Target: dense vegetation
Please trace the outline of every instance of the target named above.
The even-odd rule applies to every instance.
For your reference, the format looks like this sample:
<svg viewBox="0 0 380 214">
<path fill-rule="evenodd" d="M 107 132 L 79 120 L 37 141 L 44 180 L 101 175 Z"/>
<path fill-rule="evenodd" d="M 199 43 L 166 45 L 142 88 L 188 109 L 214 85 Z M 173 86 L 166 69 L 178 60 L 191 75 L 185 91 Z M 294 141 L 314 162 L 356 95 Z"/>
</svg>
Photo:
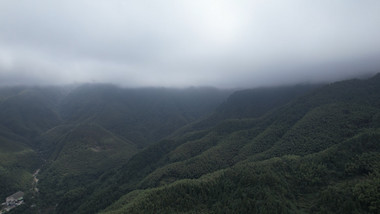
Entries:
<svg viewBox="0 0 380 214">
<path fill-rule="evenodd" d="M 299 96 L 289 102 L 281 104 L 261 114 L 255 113 L 244 113 L 248 117 L 241 118 L 241 110 L 226 116 L 227 120 L 223 120 L 212 126 L 205 126 L 205 120 L 192 124 L 180 131 L 169 140 L 160 142 L 133 156 L 129 162 L 118 170 L 107 174 L 96 183 L 96 187 L 89 198 L 82 201 L 80 207 L 75 209 L 78 213 L 94 212 L 102 209 L 104 213 L 250 213 L 375 213 L 380 207 L 379 187 L 380 87 L 380 74 L 368 80 L 354 80 L 339 82 L 315 89 L 303 96 Z M 228 98 L 236 103 L 237 108 L 244 109 L 244 103 L 239 103 L 233 98 Z M 209 128 L 199 130 L 200 126 Z"/>
<path fill-rule="evenodd" d="M 85 86 L 71 91 L 53 90 L 41 97 L 49 97 L 50 102 L 44 103 L 40 101 L 34 107 L 36 111 L 44 106 L 46 119 L 34 126 L 22 123 L 10 126 L 15 120 L 8 119 L 6 124 L 2 124 L 2 146 L 10 151 L 12 147 L 18 145 L 14 151 L 30 151 L 29 158 L 41 156 L 45 160 L 39 185 L 40 190 L 39 197 L 34 200 L 41 212 L 52 213 L 225 213 L 377 213 L 380 208 L 380 74 L 366 80 L 349 80 L 322 86 L 300 86 L 254 89 L 235 92 L 223 103 L 216 108 L 216 103 L 221 103 L 223 93 L 207 89 L 200 96 L 195 88 L 187 91 L 165 91 L 168 89 L 155 89 L 153 97 L 151 92 L 120 89 L 109 86 Z M 7 89 L 0 93 L 0 102 L 6 102 L 11 93 L 19 95 L 22 89 Z M 20 166 L 25 172 L 33 168 L 31 160 L 28 165 Z M 212 108 L 216 109 L 213 114 L 200 120 L 202 115 L 210 113 Z M 19 212 L 38 212 L 24 207 Z"/>
<path fill-rule="evenodd" d="M 40 180 L 38 186 L 40 190 L 38 200 L 32 200 L 43 208 L 51 208 L 65 196 L 69 195 L 76 191 L 78 186 L 82 188 L 94 181 L 104 172 L 121 165 L 140 149 L 152 143 L 165 137 L 177 129 L 208 114 L 226 98 L 231 91 L 206 88 L 172 89 L 151 88 L 141 89 L 124 89 L 109 85 L 85 85 L 72 87 L 16 87 L 0 88 L 0 200 L 21 189 L 33 196 L 31 189 L 32 183 L 32 175 L 37 169 L 42 167 L 42 171 L 38 176 Z"/>
<path fill-rule="evenodd" d="M 378 194 L 379 180 L 378 176 L 379 146 L 379 133 L 370 131 L 340 145 L 316 154 L 304 156 L 284 156 L 280 158 L 273 158 L 263 161 L 252 162 L 248 161 L 204 176 L 198 179 L 185 179 L 161 187 L 144 190 L 137 190 L 129 193 L 105 210 L 105 213 L 143 213 L 153 211 L 167 213 L 191 212 L 200 213 L 291 213 L 330 212 L 348 213 L 353 212 L 369 212 L 376 213 L 380 207 Z M 356 150 L 359 146 L 360 150 Z"/>
</svg>

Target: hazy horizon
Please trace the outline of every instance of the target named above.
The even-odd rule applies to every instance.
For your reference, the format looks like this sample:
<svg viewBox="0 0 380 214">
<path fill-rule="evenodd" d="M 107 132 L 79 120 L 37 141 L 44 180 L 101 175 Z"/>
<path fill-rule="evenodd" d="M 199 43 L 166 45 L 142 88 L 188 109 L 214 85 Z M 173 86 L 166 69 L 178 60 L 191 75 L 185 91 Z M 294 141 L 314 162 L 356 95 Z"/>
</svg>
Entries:
<svg viewBox="0 0 380 214">
<path fill-rule="evenodd" d="M 380 17 L 380 2 L 375 0 L 353 1 L 342 0 L 330 1 L 293 0 L 277 1 L 250 1 L 246 0 L 236 1 L 225 0 L 181 1 L 168 0 L 162 1 L 124 1 L 118 0 L 104 1 L 100 0 L 94 1 L 89 0 L 54 2 L 43 0 L 29 1 L 23 0 L 17 1 L 5 0 L 0 2 L 0 86 L 29 85 L 47 86 L 92 83 L 107 83 L 130 88 L 151 87 L 182 88 L 191 87 L 248 88 L 297 84 L 331 82 L 368 75 L 380 72 L 380 29 L 378 21 Z"/>
</svg>

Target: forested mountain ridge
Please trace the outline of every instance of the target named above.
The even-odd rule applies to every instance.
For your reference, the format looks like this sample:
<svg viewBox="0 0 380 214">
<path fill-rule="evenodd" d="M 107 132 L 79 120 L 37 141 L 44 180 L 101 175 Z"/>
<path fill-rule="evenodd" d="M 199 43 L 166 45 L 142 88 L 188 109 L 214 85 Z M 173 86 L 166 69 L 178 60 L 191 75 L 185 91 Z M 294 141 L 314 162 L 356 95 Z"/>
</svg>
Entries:
<svg viewBox="0 0 380 214">
<path fill-rule="evenodd" d="M 27 181 L 30 172 L 41 164 L 40 156 L 45 160 L 40 176 L 38 198 L 32 199 L 40 209 L 20 208 L 18 212 L 67 213 L 375 213 L 379 210 L 380 136 L 380 74 L 369 79 L 357 79 L 316 86 L 304 85 L 236 91 L 227 98 L 228 92 L 219 92 L 212 89 L 191 89 L 184 91 L 165 89 L 122 89 L 108 85 L 87 85 L 70 90 L 52 90 L 48 93 L 30 93 L 42 97 L 33 108 L 37 111 L 45 109 L 44 119 L 34 126 L 17 122 L 17 117 L 7 117 L 7 123 L 0 128 L 2 140 L 0 146 L 27 154 L 29 165 L 20 167 L 26 173 L 23 180 Z M 15 94 L 24 93 L 24 89 L 7 89 L 0 93 L 0 106 Z M 34 116 L 22 117 L 28 121 L 35 121 Z M 20 183 L 7 191 L 27 185 Z M 15 166 L 11 164 L 4 167 L 4 172 Z"/>
<path fill-rule="evenodd" d="M 219 123 L 225 120 L 232 119 L 257 118 L 269 113 L 294 99 L 322 86 L 323 85 L 317 85 L 299 84 L 301 85 L 274 87 L 265 87 L 250 89 L 236 91 L 228 97 L 226 101 L 216 108 L 213 114 L 203 120 L 188 125 L 172 134 L 174 136 L 180 136 L 188 131 L 201 130 L 207 129 L 215 126 Z"/>
<path fill-rule="evenodd" d="M 366 80 L 351 80 L 339 82 L 324 86 L 292 100 L 259 117 L 255 117 L 223 120 L 213 127 L 202 130 L 188 128 L 179 135 L 151 146 L 133 156 L 128 163 L 115 172 L 107 173 L 95 184 L 89 199 L 81 201 L 79 209 L 75 208 L 78 213 L 97 212 L 102 208 L 104 213 L 148 213 L 152 211 L 162 213 L 311 213 L 353 213 L 357 212 L 376 213 L 379 208 L 379 165 L 380 109 L 380 74 Z M 116 197 L 120 199 L 113 203 Z M 194 124 L 190 127 L 198 127 Z"/>
<path fill-rule="evenodd" d="M 79 207 L 74 207 L 82 204 L 82 201 L 87 198 L 83 196 L 88 194 L 92 191 L 96 191 L 93 193 L 98 194 L 96 189 L 99 185 L 95 183 L 88 186 L 89 181 L 82 181 L 81 185 L 77 184 L 78 185 L 72 185 L 72 189 L 74 194 L 67 195 L 66 196 L 61 195 L 62 199 L 58 205 L 58 212 L 66 213 L 69 212 L 74 212 Z M 196 90 L 192 89 L 190 94 L 189 98 L 186 97 L 186 93 L 181 93 L 175 92 L 170 95 L 174 96 L 169 98 L 173 100 L 179 99 L 175 96 L 180 96 L 187 101 L 187 108 L 193 110 L 192 114 L 196 113 L 197 109 L 204 108 L 205 104 L 207 105 L 207 102 L 210 102 L 210 100 L 207 101 L 203 99 L 218 99 L 218 97 L 214 97 L 211 90 L 202 90 L 204 98 L 200 97 L 196 98 L 191 95 L 192 93 L 196 93 Z M 40 187 L 46 193 L 51 192 L 44 196 L 41 191 L 42 197 L 48 198 L 56 198 L 58 197 L 53 197 L 55 192 L 63 192 L 61 191 L 57 191 L 61 188 L 54 186 L 48 183 L 41 183 Z M 312 86 L 303 86 L 298 88 L 300 90 L 289 92 L 289 101 L 293 97 L 297 96 L 301 93 L 305 93 Z M 129 161 L 127 165 L 131 165 L 133 169 L 140 170 L 145 167 L 141 166 L 142 168 L 139 168 L 139 163 L 146 164 L 146 162 L 139 160 L 138 156 L 130 161 Z M 152 148 L 158 148 L 156 149 L 152 149 L 151 153 L 146 155 L 151 159 L 157 155 L 161 155 L 159 151 L 163 149 L 161 144 L 157 144 L 157 146 L 152 146 Z M 94 107 L 84 108 L 90 112 L 92 111 L 100 113 L 95 117 L 87 117 L 94 121 L 98 121 L 99 115 L 103 113 L 102 111 L 90 110 L 97 107 L 101 105 L 98 105 Z M 138 121 L 148 117 L 152 112 L 143 112 L 147 115 L 138 116 L 132 115 L 132 117 L 137 117 Z M 46 176 L 48 178 L 45 180 L 52 180 L 57 177 L 52 174 L 44 173 L 43 171 L 42 176 Z M 113 104 L 109 101 L 109 97 L 106 98 L 107 102 L 103 99 L 97 97 L 97 101 L 106 103 L 108 105 L 109 103 Z M 109 125 L 115 125 L 116 122 L 120 120 L 120 117 L 113 120 L 106 120 L 110 121 Z M 117 190 L 113 193 L 106 193 L 108 198 L 112 198 L 112 194 L 116 195 L 120 194 Z M 117 94 L 118 98 L 114 100 L 121 102 L 120 101 L 120 96 L 132 96 L 129 94 L 126 95 L 121 93 Z M 91 212 L 96 212 L 92 209 L 97 206 L 103 204 L 100 202 L 96 202 L 96 206 L 91 206 Z M 143 101 L 136 104 L 142 104 L 147 103 L 146 98 L 141 98 L 141 96 L 139 97 Z M 162 102 L 161 97 L 156 97 L 160 103 L 159 106 L 168 102 Z M 131 182 L 125 185 L 135 188 L 133 182 Z M 107 171 L 102 177 L 104 180 L 108 173 L 113 173 Z M 63 184 L 67 182 L 70 183 L 75 182 L 70 179 L 63 182 Z M 85 114 L 77 114 L 82 117 L 84 116 L 89 112 L 85 112 Z M 86 184 L 87 188 L 85 190 L 81 187 Z M 117 165 L 114 165 L 113 169 L 117 169 Z M 141 176 L 137 176 L 136 180 L 140 179 Z M 73 102 L 75 105 L 81 102 Z M 173 123 L 169 121 L 165 121 L 165 123 Z M 152 165 L 156 164 L 153 159 Z M 71 108 L 75 110 L 82 108 L 77 108 Z M 150 120 L 154 122 L 155 118 L 153 118 Z M 103 107 L 99 109 L 108 108 L 110 107 Z M 177 105 L 172 104 L 171 106 L 174 107 Z M 121 118 L 126 116 L 121 114 Z M 254 102 L 255 102 L 255 99 L 250 99 Z M 134 173 L 130 171 L 131 176 Z M 180 126 L 176 125 L 177 128 L 180 128 Z M 159 89 L 162 90 L 169 90 L 167 89 Z M 152 110 L 157 112 L 157 109 Z M 131 181 L 135 180 L 132 177 Z M 101 201 L 106 202 L 105 199 Z M 160 113 L 155 115 L 161 115 Z M 108 127 L 105 124 L 104 127 Z M 109 130 L 113 130 L 111 127 Z M 55 133 L 53 136 L 57 136 Z M 44 143 L 44 140 L 40 141 Z M 143 159 L 147 157 L 144 155 L 146 157 L 142 157 Z M 149 169 L 152 166 L 148 166 Z M 60 185 L 63 187 L 66 185 Z M 151 107 L 150 103 L 148 106 Z M 72 178 L 77 180 L 77 178 Z M 115 201 L 117 198 L 115 196 Z M 94 92 L 90 90 L 92 93 Z M 101 184 L 102 185 L 106 184 Z"/>
<path fill-rule="evenodd" d="M 170 134 L 177 129 L 206 115 L 213 111 L 231 92 L 231 90 L 220 90 L 212 88 L 199 88 L 177 89 L 156 88 L 134 89 L 124 89 L 109 85 L 85 85 L 76 89 L 63 100 L 61 110 L 63 119 L 76 123 L 85 121 L 98 124 L 122 137 L 131 141 L 141 148 L 162 138 Z"/>
<path fill-rule="evenodd" d="M 0 178 L 0 197 L 2 199 L 19 190 L 28 190 L 32 182 L 32 173 L 41 166 L 43 162 L 38 152 L 34 143 L 34 139 L 46 131 L 60 123 L 60 119 L 55 108 L 55 104 L 59 95 L 59 91 L 51 88 L 47 88 L 43 91 L 38 88 L 24 87 L 13 87 L 11 88 L 1 88 L 0 91 Z"/>
<path fill-rule="evenodd" d="M 52 191 L 58 190 L 61 183 L 66 189 L 68 185 L 75 186 L 90 182 L 106 170 L 121 164 L 140 149 L 166 136 L 176 129 L 200 118 L 208 114 L 230 94 L 231 90 L 221 90 L 210 88 L 171 89 L 159 88 L 131 89 L 102 84 L 89 84 L 70 87 L 10 87 L 0 88 L 0 175 L 1 185 L 0 197 L 3 198 L 20 189 L 25 191 L 29 189 L 34 171 L 43 166 L 42 172 L 39 176 L 41 180 L 41 197 L 43 197 L 44 182 L 57 184 L 57 188 Z M 48 174 L 55 179 L 50 180 L 42 179 Z"/>
</svg>

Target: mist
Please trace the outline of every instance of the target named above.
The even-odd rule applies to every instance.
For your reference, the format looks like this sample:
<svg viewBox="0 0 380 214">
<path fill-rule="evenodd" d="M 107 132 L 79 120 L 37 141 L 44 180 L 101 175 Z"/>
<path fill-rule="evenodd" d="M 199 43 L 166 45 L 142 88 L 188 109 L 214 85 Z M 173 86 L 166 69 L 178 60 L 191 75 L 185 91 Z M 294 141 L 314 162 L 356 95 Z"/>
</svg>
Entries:
<svg viewBox="0 0 380 214">
<path fill-rule="evenodd" d="M 380 61 L 380 2 L 375 0 L 354 1 L 350 0 L 294 0 L 276 1 L 272 0 L 242 1 L 219 0 L 185 1 L 166 0 L 162 1 L 80 0 L 55 1 L 41 0 L 32 1 L 22 0 L 2 0 L 0 4 L 0 85 L 59 85 L 77 83 L 110 83 L 128 87 L 171 87 L 210 86 L 222 88 L 252 87 L 311 82 L 328 82 L 380 72 Z"/>
</svg>

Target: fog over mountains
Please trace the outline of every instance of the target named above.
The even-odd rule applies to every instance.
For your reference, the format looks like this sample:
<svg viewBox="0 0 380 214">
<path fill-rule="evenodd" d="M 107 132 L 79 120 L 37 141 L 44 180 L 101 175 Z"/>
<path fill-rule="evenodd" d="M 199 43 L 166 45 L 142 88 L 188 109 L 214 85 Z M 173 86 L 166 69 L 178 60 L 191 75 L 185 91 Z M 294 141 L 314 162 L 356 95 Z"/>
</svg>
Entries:
<svg viewBox="0 0 380 214">
<path fill-rule="evenodd" d="M 380 205 L 380 0 L 165 0 L 71 0 L 61 1 L 39 0 L 0 0 L 0 202 L 9 197 L 7 203 L 1 202 L 0 213 L 47 214 L 73 214 L 208 213 L 379 213 Z"/>
<path fill-rule="evenodd" d="M 74 1 L 53 2 L 42 0 L 31 1 L 23 0 L 17 1 L 5 0 L 0 2 L 0 85 L 48 85 L 82 83 L 112 83 L 127 87 L 158 86 L 172 87 L 209 86 L 229 88 L 292 84 L 302 82 L 330 82 L 354 77 L 362 74 L 373 73 L 379 68 L 380 44 L 380 30 L 378 22 L 380 18 L 380 3 L 374 0 L 354 1 L 338 0 L 332 2 L 328 0 L 317 1 L 292 0 L 280 1 L 246 1 L 216 0 L 176 1 L 172 0 L 158 1 L 90 1 L 86 0 Z"/>
</svg>

